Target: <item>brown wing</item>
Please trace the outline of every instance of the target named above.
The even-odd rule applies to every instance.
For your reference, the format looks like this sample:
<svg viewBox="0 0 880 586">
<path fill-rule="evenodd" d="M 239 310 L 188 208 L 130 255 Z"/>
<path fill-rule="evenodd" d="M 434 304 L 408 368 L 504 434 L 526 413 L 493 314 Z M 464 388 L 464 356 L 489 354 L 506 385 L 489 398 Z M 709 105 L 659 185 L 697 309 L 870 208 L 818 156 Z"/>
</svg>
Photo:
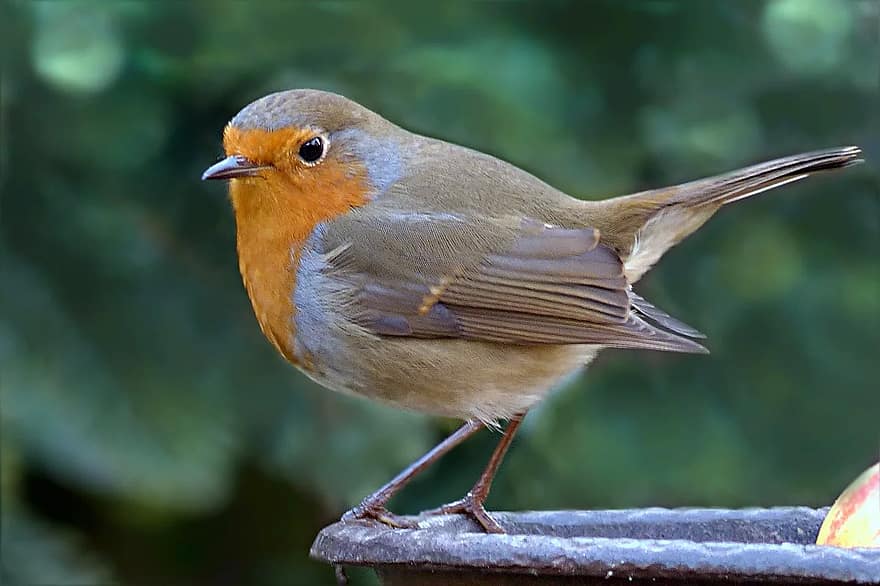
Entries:
<svg viewBox="0 0 880 586">
<path fill-rule="evenodd" d="M 395 220 L 386 215 L 368 229 L 381 235 L 368 244 L 350 237 L 332 260 L 354 287 L 353 320 L 379 335 L 430 338 L 452 337 L 518 344 L 597 344 L 606 346 L 688 352 L 706 352 L 703 347 L 668 328 L 658 327 L 643 319 L 651 315 L 634 311 L 621 260 L 610 248 L 599 244 L 599 233 L 592 228 L 567 229 L 521 218 L 485 219 L 462 218 L 444 214 L 397 215 Z M 350 223 L 345 230 L 350 236 L 353 227 Z M 405 256 L 416 252 L 417 261 Z M 487 233 L 498 238 L 484 238 Z"/>
</svg>

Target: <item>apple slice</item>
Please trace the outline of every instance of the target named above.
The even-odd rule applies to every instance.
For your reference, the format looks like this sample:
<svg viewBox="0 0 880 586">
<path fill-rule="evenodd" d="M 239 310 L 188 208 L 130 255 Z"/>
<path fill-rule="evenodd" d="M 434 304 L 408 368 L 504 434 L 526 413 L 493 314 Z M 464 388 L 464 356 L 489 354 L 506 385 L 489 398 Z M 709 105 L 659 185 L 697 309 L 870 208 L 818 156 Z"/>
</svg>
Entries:
<svg viewBox="0 0 880 586">
<path fill-rule="evenodd" d="M 824 520 L 818 535 L 817 544 L 844 547 L 873 547 L 880 548 L 880 462 L 869 468 L 847 487 L 837 499 Z"/>
</svg>

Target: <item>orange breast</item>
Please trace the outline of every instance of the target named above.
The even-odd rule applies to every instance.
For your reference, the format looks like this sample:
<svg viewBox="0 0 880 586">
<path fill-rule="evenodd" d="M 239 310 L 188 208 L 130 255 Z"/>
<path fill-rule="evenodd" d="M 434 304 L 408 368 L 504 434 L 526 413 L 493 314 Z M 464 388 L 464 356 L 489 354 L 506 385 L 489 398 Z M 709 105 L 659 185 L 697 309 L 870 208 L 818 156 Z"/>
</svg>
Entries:
<svg viewBox="0 0 880 586">
<path fill-rule="evenodd" d="M 296 142 L 296 136 L 288 136 L 286 141 L 277 135 L 284 133 L 290 135 L 296 131 L 286 129 L 272 132 L 259 130 L 235 131 L 244 135 L 237 141 L 231 141 L 227 129 L 226 148 L 228 154 L 241 154 L 263 164 L 276 164 L 273 168 L 262 171 L 260 176 L 233 179 L 229 185 L 236 221 L 237 243 L 240 271 L 257 319 L 264 334 L 285 358 L 303 368 L 306 357 L 296 355 L 294 349 L 296 308 L 293 302 L 300 251 L 317 225 L 368 202 L 368 186 L 365 170 L 361 165 L 339 163 L 330 158 L 313 167 L 298 168 L 250 154 L 246 144 L 284 143 Z"/>
</svg>

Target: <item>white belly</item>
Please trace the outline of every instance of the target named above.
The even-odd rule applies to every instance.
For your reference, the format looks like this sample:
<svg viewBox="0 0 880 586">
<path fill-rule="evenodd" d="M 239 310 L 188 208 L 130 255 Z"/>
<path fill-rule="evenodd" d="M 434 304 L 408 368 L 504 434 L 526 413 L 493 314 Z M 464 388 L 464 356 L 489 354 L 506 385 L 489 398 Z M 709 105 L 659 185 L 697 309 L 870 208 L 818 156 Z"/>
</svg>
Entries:
<svg viewBox="0 0 880 586">
<path fill-rule="evenodd" d="M 519 346 L 450 339 L 428 340 L 383 338 L 370 341 L 357 337 L 345 351 L 335 353 L 335 359 L 320 365 L 318 371 L 307 373 L 318 383 L 336 391 L 364 396 L 405 409 L 436 415 L 493 422 L 524 412 L 542 399 L 566 377 L 591 361 L 600 347 L 592 345 L 569 345 Z"/>
</svg>

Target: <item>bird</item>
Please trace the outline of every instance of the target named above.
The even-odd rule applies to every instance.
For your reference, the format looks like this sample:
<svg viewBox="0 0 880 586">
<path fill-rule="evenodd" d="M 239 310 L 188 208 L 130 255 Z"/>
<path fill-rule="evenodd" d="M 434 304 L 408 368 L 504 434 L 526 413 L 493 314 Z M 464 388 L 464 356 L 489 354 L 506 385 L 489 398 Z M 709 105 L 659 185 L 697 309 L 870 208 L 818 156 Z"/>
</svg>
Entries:
<svg viewBox="0 0 880 586">
<path fill-rule="evenodd" d="M 780 158 L 709 178 L 602 200 L 574 198 L 512 164 L 479 151 L 410 132 L 342 95 L 311 89 L 293 89 L 265 95 L 242 108 L 223 129 L 224 158 L 204 170 L 202 180 L 227 180 L 234 217 L 239 270 L 257 321 L 265 337 L 284 358 L 323 387 L 405 409 L 464 421 L 460 428 L 342 516 L 342 522 L 380 522 L 395 527 L 413 527 L 418 521 L 389 512 L 388 500 L 428 466 L 481 429 L 506 427 L 483 473 L 466 496 L 425 514 L 466 514 L 490 534 L 505 530 L 484 506 L 493 479 L 525 414 L 568 376 L 584 368 L 604 348 L 706 353 L 701 333 L 638 295 L 632 287 L 669 249 L 699 228 L 723 206 L 821 172 L 848 167 L 863 160 L 856 146 L 824 149 Z"/>
</svg>

